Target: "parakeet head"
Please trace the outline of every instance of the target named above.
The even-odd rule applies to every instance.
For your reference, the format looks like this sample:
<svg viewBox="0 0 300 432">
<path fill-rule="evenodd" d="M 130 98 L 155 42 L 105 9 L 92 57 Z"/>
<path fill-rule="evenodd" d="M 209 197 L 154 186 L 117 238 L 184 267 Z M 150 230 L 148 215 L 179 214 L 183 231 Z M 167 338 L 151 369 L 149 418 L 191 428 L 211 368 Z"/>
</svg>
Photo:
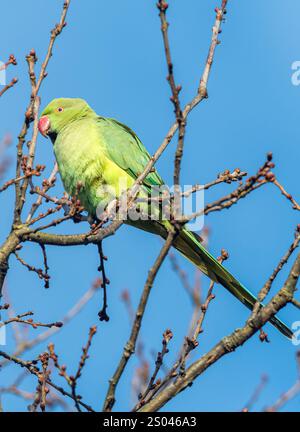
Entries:
<svg viewBox="0 0 300 432">
<path fill-rule="evenodd" d="M 50 136 L 51 139 L 55 138 L 58 133 L 67 125 L 76 120 L 84 117 L 94 112 L 89 106 L 85 100 L 78 98 L 58 98 L 51 101 L 46 107 L 43 111 L 39 120 L 38 127 L 41 134 L 46 137 Z"/>
</svg>

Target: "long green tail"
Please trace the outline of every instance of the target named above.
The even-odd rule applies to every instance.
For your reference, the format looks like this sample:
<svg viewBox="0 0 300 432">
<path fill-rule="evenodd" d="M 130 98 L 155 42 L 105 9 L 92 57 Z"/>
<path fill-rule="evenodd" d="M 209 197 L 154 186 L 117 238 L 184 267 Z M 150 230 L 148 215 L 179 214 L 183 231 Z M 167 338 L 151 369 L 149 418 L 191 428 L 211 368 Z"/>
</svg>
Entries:
<svg viewBox="0 0 300 432">
<path fill-rule="evenodd" d="M 238 281 L 234 278 L 232 274 L 215 259 L 202 245 L 197 235 L 185 229 L 183 229 L 173 245 L 187 258 L 192 262 L 203 272 L 216 282 L 221 284 L 251 310 L 258 299 Z M 272 317 L 270 321 L 282 334 L 291 339 L 293 335 L 292 331 L 280 320 L 276 317 Z"/>
</svg>

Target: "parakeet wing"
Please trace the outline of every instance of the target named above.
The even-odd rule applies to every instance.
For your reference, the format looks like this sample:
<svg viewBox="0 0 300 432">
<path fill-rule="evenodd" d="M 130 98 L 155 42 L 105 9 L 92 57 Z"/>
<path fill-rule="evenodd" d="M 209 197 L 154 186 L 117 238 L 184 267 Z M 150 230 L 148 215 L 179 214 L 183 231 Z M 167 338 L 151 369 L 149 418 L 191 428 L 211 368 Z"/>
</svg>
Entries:
<svg viewBox="0 0 300 432">
<path fill-rule="evenodd" d="M 151 157 L 142 143 L 135 133 L 127 126 L 113 119 L 101 117 L 96 118 L 105 143 L 107 152 L 112 161 L 129 174 L 132 178 L 136 179 L 144 170 Z M 159 175 L 156 170 L 152 170 L 145 179 L 143 183 L 147 186 L 159 186 L 164 183 L 162 179 Z"/>
<path fill-rule="evenodd" d="M 149 154 L 139 139 L 133 131 L 125 125 L 113 119 L 98 117 L 98 121 L 101 134 L 104 139 L 107 153 L 113 162 L 129 174 L 132 178 L 136 179 L 143 171 L 150 158 Z M 225 287 L 237 298 L 251 310 L 258 299 L 249 291 L 224 267 L 212 256 L 208 252 L 202 245 L 195 235 L 184 228 L 180 233 L 173 245 L 186 257 L 199 267 L 198 268 L 214 280 L 220 283 Z M 163 185 L 163 181 L 157 172 L 155 171 L 149 174 L 143 182 L 146 187 Z M 288 338 L 292 338 L 292 331 L 274 315 L 270 320 L 273 325 Z M 167 227 L 168 222 L 159 222 L 160 226 Z"/>
</svg>

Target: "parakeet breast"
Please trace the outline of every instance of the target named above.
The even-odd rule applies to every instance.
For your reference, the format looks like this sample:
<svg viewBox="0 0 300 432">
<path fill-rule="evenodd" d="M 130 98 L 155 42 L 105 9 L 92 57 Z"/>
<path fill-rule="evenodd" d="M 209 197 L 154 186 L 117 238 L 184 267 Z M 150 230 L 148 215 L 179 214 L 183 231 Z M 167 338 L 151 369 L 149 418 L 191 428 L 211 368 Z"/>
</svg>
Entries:
<svg viewBox="0 0 300 432">
<path fill-rule="evenodd" d="M 107 156 L 105 142 L 94 120 L 83 119 L 72 123 L 66 127 L 58 134 L 54 144 L 54 150 L 60 173 L 64 187 L 67 193 L 74 197 L 77 193 L 78 198 L 90 215 L 95 216 L 97 208 L 100 205 L 103 209 L 111 200 L 111 191 L 108 192 L 107 185 L 115 187 L 117 197 L 123 191 L 119 189 L 120 179 L 125 176 L 128 181 L 122 182 L 128 187 L 133 183 L 133 179 L 130 177 L 112 161 Z"/>
</svg>

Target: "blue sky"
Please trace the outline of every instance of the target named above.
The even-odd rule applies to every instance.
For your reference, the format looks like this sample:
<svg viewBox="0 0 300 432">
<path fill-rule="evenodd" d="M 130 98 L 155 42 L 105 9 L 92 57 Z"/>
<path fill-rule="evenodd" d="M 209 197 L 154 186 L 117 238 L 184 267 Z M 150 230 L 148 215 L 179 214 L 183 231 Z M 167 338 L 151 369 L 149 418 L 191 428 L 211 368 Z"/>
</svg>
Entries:
<svg viewBox="0 0 300 432">
<path fill-rule="evenodd" d="M 182 184 L 204 183 L 215 178 L 219 172 L 238 167 L 251 173 L 255 173 L 269 151 L 273 151 L 277 177 L 299 201 L 298 173 L 299 155 L 299 111 L 300 87 L 291 85 L 292 63 L 300 59 L 298 24 L 300 5 L 297 0 L 255 0 L 249 1 L 229 2 L 228 11 L 209 84 L 209 99 L 194 111 L 189 118 L 182 169 Z M 54 97 L 84 97 L 99 114 L 117 118 L 134 129 L 150 152 L 154 152 L 161 142 L 173 120 L 157 9 L 153 0 L 136 1 L 116 0 L 112 3 L 100 0 L 72 2 L 67 20 L 67 27 L 57 41 L 41 93 L 43 107 Z M 79 391 L 93 407 L 99 410 L 109 381 L 130 331 L 127 313 L 120 299 L 122 290 L 128 289 L 136 307 L 150 265 L 154 260 L 161 246 L 160 239 L 125 226 L 103 244 L 108 257 L 107 272 L 111 282 L 109 289 L 109 323 L 98 323 L 99 295 L 91 301 L 83 312 L 53 340 L 62 361 L 75 371 L 90 325 L 98 324 L 98 332 L 94 340 L 90 359 L 79 384 Z M 206 217 L 205 224 L 211 231 L 209 249 L 216 256 L 223 247 L 231 253 L 227 266 L 252 291 L 257 293 L 290 244 L 299 216 L 271 185 L 267 185 L 229 210 Z M 272 402 L 296 380 L 295 347 L 267 325 L 271 344 L 261 344 L 256 336 L 234 353 L 227 356 L 204 373 L 192 386 L 169 403 L 165 410 L 240 410 L 250 397 L 262 374 L 268 374 L 270 381 L 255 408 L 261 409 Z M 11 52 L 18 58 L 18 66 L 8 70 L 8 77 L 19 76 L 19 84 L 2 97 L 0 102 L 0 137 L 8 132 L 12 134 L 13 145 L 9 152 L 12 159 L 30 90 L 24 56 L 34 47 L 40 61 L 44 57 L 50 30 L 59 17 L 62 1 L 44 2 L 30 0 L 23 2 L 2 4 L 1 60 L 5 60 Z M 47 291 L 35 274 L 28 272 L 11 258 L 11 267 L 7 282 L 11 299 L 18 314 L 33 308 L 37 320 L 58 321 L 85 291 L 97 275 L 97 255 L 95 247 L 77 247 L 65 249 L 49 246 L 48 251 L 52 287 Z M 168 16 L 176 80 L 183 86 L 182 99 L 185 103 L 194 95 L 206 57 L 210 40 L 216 2 L 191 0 L 170 2 Z M 190 302 L 167 259 L 156 280 L 144 319 L 141 334 L 147 356 L 151 359 L 151 350 L 160 350 L 161 335 L 166 328 L 171 328 L 174 336 L 166 362 L 169 366 L 174 359 L 187 328 L 192 311 Z M 249 313 L 221 287 L 216 286 L 217 298 L 210 308 L 194 359 L 206 352 L 222 337 L 243 324 Z M 118 388 L 116 410 L 128 410 L 131 406 L 131 380 L 138 360 L 132 358 Z M 1 215 L 0 236 L 3 241 L 9 230 L 14 196 L 12 188 L 1 195 Z M 172 182 L 174 140 L 157 165 L 166 182 Z M 38 137 L 37 161 L 46 164 L 49 173 L 54 160 L 50 142 Z M 38 246 L 25 244 L 22 254 L 31 263 L 42 263 Z M 4 410 L 23 410 L 26 403 L 8 395 L 3 401 Z M 289 323 L 299 319 L 299 313 L 290 307 L 279 315 Z M 205 196 L 206 203 L 233 188 L 228 186 L 221 186 Z M 19 370 L 11 367 L 1 374 L 1 384 L 8 384 Z M 177 256 L 192 282 L 195 274 L 194 267 Z M 86 230 L 85 226 L 66 224 L 62 231 Z M 298 395 L 286 408 L 298 412 L 300 399 Z M 273 289 L 279 288 L 288 273 L 285 268 Z M 25 355 L 30 358 L 45 349 L 45 345 Z M 28 378 L 23 387 L 32 390 L 34 381 Z M 6 177 L 13 177 L 14 162 Z M 6 350 L 14 349 L 10 340 Z M 203 278 L 204 290 L 209 282 Z"/>
</svg>

